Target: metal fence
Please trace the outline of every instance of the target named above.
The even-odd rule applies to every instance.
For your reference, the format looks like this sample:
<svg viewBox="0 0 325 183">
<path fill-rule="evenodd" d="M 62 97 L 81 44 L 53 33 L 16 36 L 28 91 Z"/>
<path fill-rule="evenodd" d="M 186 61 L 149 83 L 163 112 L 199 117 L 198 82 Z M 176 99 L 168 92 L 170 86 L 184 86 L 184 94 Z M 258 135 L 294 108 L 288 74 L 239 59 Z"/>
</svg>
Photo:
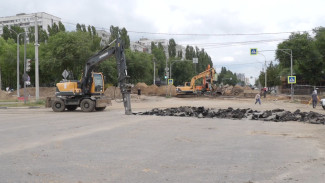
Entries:
<svg viewBox="0 0 325 183">
<path fill-rule="evenodd" d="M 294 96 L 295 95 L 311 95 L 316 88 L 318 96 L 319 95 L 325 95 L 325 86 L 321 86 L 303 85 L 298 85 L 294 84 L 293 87 Z M 289 85 L 285 86 L 287 87 L 283 87 L 279 89 L 281 94 L 285 94 L 290 95 L 291 91 L 291 86 Z"/>
</svg>

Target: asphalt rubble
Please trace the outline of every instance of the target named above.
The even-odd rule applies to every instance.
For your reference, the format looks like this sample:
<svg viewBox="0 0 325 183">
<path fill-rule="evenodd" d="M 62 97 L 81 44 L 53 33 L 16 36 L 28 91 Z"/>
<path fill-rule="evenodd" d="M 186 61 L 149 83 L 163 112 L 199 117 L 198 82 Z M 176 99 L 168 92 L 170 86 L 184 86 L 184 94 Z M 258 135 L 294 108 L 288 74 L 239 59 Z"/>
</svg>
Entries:
<svg viewBox="0 0 325 183">
<path fill-rule="evenodd" d="M 145 115 L 168 116 L 186 117 L 209 118 L 217 118 L 236 119 L 241 120 L 239 119 L 247 118 L 253 120 L 259 120 L 271 122 L 280 122 L 295 121 L 314 124 L 325 124 L 325 115 L 320 114 L 312 111 L 308 112 L 302 112 L 298 109 L 294 112 L 286 111 L 283 109 L 277 109 L 262 111 L 253 110 L 249 108 L 245 109 L 234 109 L 230 107 L 226 109 L 219 109 L 200 107 L 181 106 L 177 108 L 171 108 L 161 109 L 155 108 L 149 111 L 136 113 L 134 114 L 139 115 Z"/>
</svg>

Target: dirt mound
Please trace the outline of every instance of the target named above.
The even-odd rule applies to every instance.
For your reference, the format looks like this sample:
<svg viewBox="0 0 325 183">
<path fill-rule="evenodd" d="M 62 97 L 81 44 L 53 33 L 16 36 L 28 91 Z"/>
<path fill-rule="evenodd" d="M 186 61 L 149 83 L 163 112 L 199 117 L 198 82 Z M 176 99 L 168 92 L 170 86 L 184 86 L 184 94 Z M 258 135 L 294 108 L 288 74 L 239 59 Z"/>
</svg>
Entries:
<svg viewBox="0 0 325 183">
<path fill-rule="evenodd" d="M 54 87 L 40 87 L 39 90 L 39 96 L 42 100 L 43 99 L 47 97 L 54 97 L 55 95 L 56 88 Z M 17 93 L 16 91 L 9 93 L 8 93 L 4 91 L 0 91 L 0 99 L 4 99 L 8 100 L 17 99 Z M 27 87 L 26 90 L 26 95 L 35 97 L 36 95 L 36 91 L 35 87 Z M 24 96 L 24 88 L 22 88 L 19 90 L 20 96 Z"/>
<path fill-rule="evenodd" d="M 104 95 L 112 99 L 117 99 L 115 98 L 122 99 L 122 94 L 120 90 L 120 88 L 113 86 L 108 87 L 105 91 L 104 94 Z"/>
<path fill-rule="evenodd" d="M 155 95 L 153 96 L 157 95 L 157 90 L 158 92 L 159 87 L 155 85 L 152 85 L 148 86 L 146 90 L 147 90 L 146 93 L 147 91 L 147 95 Z"/>
<path fill-rule="evenodd" d="M 53 97 L 55 96 L 56 88 L 57 87 L 39 87 L 39 96 L 40 98 Z M 36 96 L 36 91 L 35 87 L 27 87 L 26 90 L 27 95 L 32 96 Z M 21 96 L 25 95 L 24 94 L 24 88 L 21 88 L 19 91 Z"/>
<path fill-rule="evenodd" d="M 141 91 L 141 94 L 147 95 L 148 91 L 147 93 L 148 84 L 147 86 L 145 83 L 138 83 L 131 89 L 131 93 L 136 94 L 138 94 L 138 89 L 142 90 Z"/>
<path fill-rule="evenodd" d="M 167 95 L 171 94 L 171 96 L 176 96 L 176 87 L 173 85 L 167 85 L 169 86 L 163 85 L 165 86 L 160 86 L 157 90 L 157 95 L 160 96 L 166 96 L 166 92 L 169 94 Z"/>
<path fill-rule="evenodd" d="M 12 96 L 12 93 L 9 93 L 5 91 L 0 90 L 0 99 L 5 100 L 9 100 L 14 99 L 16 98 Z"/>
<path fill-rule="evenodd" d="M 162 86 L 158 87 L 157 85 L 151 85 L 149 86 L 144 83 L 137 83 L 132 89 L 132 93 L 134 94 L 138 94 L 138 89 L 141 89 L 141 95 L 158 96 L 166 96 L 166 86 Z M 169 85 L 167 91 L 168 89 L 168 95 L 171 94 L 172 96 L 176 96 L 176 87 L 173 85 Z"/>
</svg>

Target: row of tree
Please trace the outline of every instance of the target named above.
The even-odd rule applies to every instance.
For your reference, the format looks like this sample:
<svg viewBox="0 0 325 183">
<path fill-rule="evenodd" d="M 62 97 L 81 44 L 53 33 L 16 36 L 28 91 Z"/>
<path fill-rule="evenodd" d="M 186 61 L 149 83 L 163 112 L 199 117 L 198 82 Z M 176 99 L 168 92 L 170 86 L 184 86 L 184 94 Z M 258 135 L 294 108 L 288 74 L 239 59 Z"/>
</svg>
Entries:
<svg viewBox="0 0 325 183">
<path fill-rule="evenodd" d="M 80 79 L 83 71 L 83 68 L 87 60 L 101 49 L 100 40 L 95 27 L 77 24 L 76 31 L 68 32 L 60 21 L 59 23 L 47 28 L 47 32 L 39 27 L 39 60 L 40 86 L 53 86 L 62 79 L 62 73 L 65 69 L 71 72 L 69 79 Z M 179 50 L 176 54 L 176 43 L 174 39 L 170 39 L 168 47 L 166 48 L 160 44 L 156 45 L 152 43 L 150 53 L 140 52 L 134 52 L 130 50 L 130 39 L 126 29 L 112 26 L 110 28 L 111 37 L 110 41 L 115 40 L 119 34 L 126 48 L 125 52 L 127 61 L 128 73 L 133 83 L 142 82 L 149 84 L 153 84 L 153 74 L 155 69 L 156 77 L 164 81 L 166 63 L 173 64 L 172 75 L 176 85 L 178 85 L 190 80 L 196 74 L 206 69 L 207 65 L 213 66 L 211 58 L 204 50 L 197 47 L 187 46 L 185 53 L 185 59 L 192 62 L 181 61 L 183 53 Z M 8 86 L 11 88 L 16 88 L 16 78 L 17 42 L 16 44 L 17 34 L 24 32 L 22 28 L 15 26 L 9 27 L 4 27 L 4 33 L 0 39 L 0 65 L 2 80 L 2 89 Z M 98 72 L 103 72 L 106 77 L 106 83 L 117 85 L 117 70 L 115 58 L 111 58 L 103 62 L 95 68 Z M 26 46 L 27 54 L 27 58 L 34 60 L 34 27 L 30 27 L 28 33 L 29 42 Z M 23 68 L 24 53 L 23 36 L 20 36 L 20 68 Z M 35 80 L 34 75 L 34 62 L 32 62 L 31 70 L 28 74 L 30 75 L 32 83 Z M 192 63 L 193 57 L 197 57 L 199 61 L 196 65 Z M 23 73 L 23 69 L 20 69 L 20 77 Z M 165 52 L 168 52 L 169 57 L 167 58 Z M 155 62 L 156 67 L 153 68 Z"/>
<path fill-rule="evenodd" d="M 279 62 L 279 64 L 270 63 L 267 68 L 267 86 L 271 87 L 276 86 L 281 84 L 280 77 L 286 77 L 291 75 L 291 52 L 292 50 L 293 66 L 293 75 L 295 75 L 298 82 L 302 84 L 315 85 L 319 86 L 324 84 L 325 76 L 324 77 L 325 65 L 325 27 L 318 27 L 313 30 L 313 36 L 308 32 L 302 32 L 292 33 L 287 40 L 284 41 L 279 44 L 276 51 L 276 58 Z M 265 73 L 261 72 L 259 77 L 259 81 L 263 87 L 264 86 L 265 80 Z"/>
</svg>

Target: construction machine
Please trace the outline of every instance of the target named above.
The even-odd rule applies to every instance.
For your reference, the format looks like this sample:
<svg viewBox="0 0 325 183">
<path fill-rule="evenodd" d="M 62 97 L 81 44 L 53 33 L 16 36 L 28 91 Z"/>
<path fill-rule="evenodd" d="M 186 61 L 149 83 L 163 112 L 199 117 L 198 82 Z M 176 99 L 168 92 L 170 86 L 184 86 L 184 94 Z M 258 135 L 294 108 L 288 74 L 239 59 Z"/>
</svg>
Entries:
<svg viewBox="0 0 325 183">
<path fill-rule="evenodd" d="M 126 61 L 124 52 L 124 48 L 119 37 L 96 54 L 91 57 L 86 63 L 84 69 L 83 76 L 81 80 L 68 80 L 64 79 L 59 83 L 56 84 L 56 97 L 52 98 L 47 98 L 46 103 L 46 107 L 52 107 L 53 111 L 57 112 L 61 112 L 66 109 L 70 111 L 76 110 L 79 106 L 83 112 L 102 111 L 106 108 L 106 106 L 111 104 L 110 99 L 104 96 L 104 75 L 100 72 L 93 72 L 93 68 L 98 64 L 102 62 L 107 59 L 113 55 L 115 55 L 117 64 L 118 79 L 118 83 L 122 94 L 125 111 L 125 114 L 129 115 L 132 114 L 130 101 L 131 85 L 127 82 L 129 77 L 128 78 L 127 72 Z M 110 46 L 115 43 L 115 46 Z"/>
<path fill-rule="evenodd" d="M 203 92 L 211 91 L 213 82 L 214 81 L 216 80 L 216 72 L 214 68 L 210 68 L 210 65 L 208 65 L 207 69 L 204 71 L 193 77 L 192 76 L 191 82 L 185 82 L 184 86 L 180 86 L 176 87 L 177 96 L 190 95 L 196 95 L 200 93 L 205 93 Z M 196 81 L 201 78 L 203 78 L 203 80 L 202 85 L 196 85 Z"/>
</svg>

